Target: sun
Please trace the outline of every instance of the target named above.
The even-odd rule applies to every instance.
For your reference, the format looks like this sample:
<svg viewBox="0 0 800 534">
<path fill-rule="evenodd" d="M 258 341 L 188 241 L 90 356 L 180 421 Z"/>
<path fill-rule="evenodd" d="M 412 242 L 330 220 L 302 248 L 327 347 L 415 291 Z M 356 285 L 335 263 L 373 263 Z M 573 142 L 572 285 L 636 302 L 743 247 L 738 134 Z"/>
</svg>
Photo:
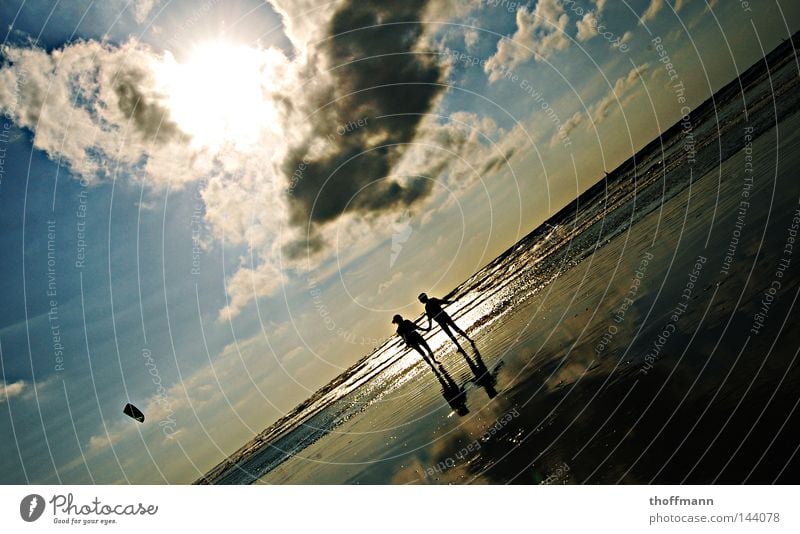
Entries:
<svg viewBox="0 0 800 534">
<path fill-rule="evenodd" d="M 171 54 L 167 54 L 157 76 L 164 93 L 171 118 L 181 129 L 191 135 L 193 145 L 217 151 L 230 146 L 240 149 L 250 148 L 258 143 L 265 130 L 274 132 L 278 123 L 276 110 L 271 95 L 275 87 L 276 69 L 285 58 L 275 50 L 257 48 L 221 40 L 203 43 L 196 46 L 185 61 L 179 63 Z"/>
</svg>

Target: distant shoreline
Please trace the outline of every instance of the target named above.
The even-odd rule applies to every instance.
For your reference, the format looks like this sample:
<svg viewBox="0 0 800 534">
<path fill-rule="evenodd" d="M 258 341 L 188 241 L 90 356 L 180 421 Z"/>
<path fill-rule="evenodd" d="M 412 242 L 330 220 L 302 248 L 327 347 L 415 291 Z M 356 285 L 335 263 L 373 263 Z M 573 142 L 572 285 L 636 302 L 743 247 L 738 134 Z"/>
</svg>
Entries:
<svg viewBox="0 0 800 534">
<path fill-rule="evenodd" d="M 663 160 L 663 146 L 678 136 L 683 129 L 687 117 L 682 117 L 672 125 L 612 171 L 607 174 L 556 213 L 447 294 L 447 299 L 464 293 L 481 274 L 502 262 L 525 244 L 532 244 L 566 221 L 577 220 L 579 215 L 590 206 L 603 202 L 608 186 L 633 175 L 637 179 L 635 191 L 646 190 L 670 174 L 682 170 L 679 165 Z M 286 434 L 327 406 L 322 404 L 310 411 L 304 412 L 355 374 L 371 357 L 397 341 L 390 338 L 292 410 L 269 426 L 197 480 L 193 484 L 214 484 L 230 469 L 268 446 L 276 439 Z M 800 31 L 774 49 L 716 92 L 688 114 L 689 122 L 696 125 L 708 121 L 718 108 L 718 104 L 740 96 L 743 92 L 761 82 L 772 72 L 785 66 L 787 61 L 796 60 L 793 51 L 800 42 Z M 740 117 L 725 126 L 720 134 L 699 139 L 697 148 L 699 156 L 691 167 L 697 179 L 743 147 L 735 143 L 728 145 L 722 143 L 722 138 L 735 132 L 745 120 Z M 775 125 L 767 122 L 748 121 L 753 140 Z M 719 159 L 702 158 L 702 150 L 709 148 L 714 139 L 719 140 Z M 748 114 L 753 117 L 767 103 L 763 102 L 748 102 Z M 779 96 L 789 89 L 777 87 L 773 96 Z M 624 202 L 618 199 L 611 211 Z"/>
</svg>

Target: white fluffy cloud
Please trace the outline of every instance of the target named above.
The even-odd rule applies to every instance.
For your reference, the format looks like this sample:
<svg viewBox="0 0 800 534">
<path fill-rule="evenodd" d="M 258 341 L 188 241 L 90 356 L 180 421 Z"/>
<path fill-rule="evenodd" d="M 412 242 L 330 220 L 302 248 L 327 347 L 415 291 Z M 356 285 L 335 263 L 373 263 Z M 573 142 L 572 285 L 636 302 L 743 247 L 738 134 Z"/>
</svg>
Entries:
<svg viewBox="0 0 800 534">
<path fill-rule="evenodd" d="M 331 15 L 342 0 L 323 1 L 319 0 L 268 0 L 277 13 L 281 15 L 285 33 L 298 51 L 304 52 L 308 49 L 309 45 L 316 42 L 324 36 L 325 23 L 330 20 Z"/>
<path fill-rule="evenodd" d="M 26 389 L 26 383 L 23 381 L 19 381 L 11 383 L 7 383 L 3 381 L 0 381 L 0 403 L 5 402 L 9 399 L 21 395 Z"/>
<path fill-rule="evenodd" d="M 511 133 L 499 127 L 490 117 L 478 115 L 474 113 L 461 111 L 452 113 L 447 117 L 428 116 L 423 122 L 416 142 L 406 153 L 395 171 L 401 175 L 415 175 L 424 176 L 432 180 L 442 181 L 449 191 L 456 191 L 470 186 L 487 175 L 507 165 L 508 161 L 515 152 L 517 147 L 526 145 L 522 128 L 515 128 Z"/>
<path fill-rule="evenodd" d="M 589 106 L 587 110 L 575 112 L 562 126 L 560 130 L 551 137 L 550 146 L 556 146 L 564 136 L 568 136 L 577 128 L 583 124 L 596 126 L 604 121 L 615 108 L 614 105 L 621 101 L 625 97 L 630 95 L 632 90 L 640 84 L 640 75 L 649 69 L 649 64 L 645 63 L 631 69 L 628 74 L 617 79 L 609 92 L 600 99 Z M 587 119 L 592 120 L 587 124 Z"/>
<path fill-rule="evenodd" d="M 513 68 L 531 58 L 549 58 L 555 51 L 564 50 L 570 45 L 566 30 L 569 18 L 559 0 L 540 0 L 533 11 L 529 11 L 525 6 L 521 7 L 517 10 L 516 19 L 517 30 L 511 38 L 504 38 L 498 43 L 496 53 L 486 61 L 485 70 L 491 82 L 499 80 L 505 71 Z"/>
<path fill-rule="evenodd" d="M 93 41 L 79 41 L 50 52 L 36 48 L 7 47 L 2 51 L 8 62 L 0 71 L 0 112 L 11 117 L 16 124 L 33 132 L 33 145 L 54 160 L 68 165 L 74 175 L 93 185 L 113 176 L 144 181 L 154 190 L 168 186 L 177 190 L 191 182 L 201 181 L 207 223 L 213 235 L 229 244 L 246 244 L 254 249 L 259 262 L 267 262 L 280 220 L 286 212 L 281 192 L 284 185 L 274 166 L 280 155 L 279 142 L 291 138 L 291 134 L 282 135 L 280 120 L 265 120 L 259 109 L 238 110 L 236 102 L 226 102 L 226 86 L 212 87 L 202 79 L 186 90 L 171 83 L 183 69 L 203 75 L 203 65 L 188 67 L 176 63 L 168 53 L 159 53 L 132 40 L 118 47 Z M 249 49 L 247 69 L 264 78 L 262 86 L 254 88 L 258 94 L 287 94 L 286 84 L 293 84 L 295 70 L 279 51 Z M 241 147 L 238 142 L 216 139 L 209 145 L 202 129 L 208 122 L 218 132 L 215 110 L 227 106 L 230 112 L 247 111 L 258 129 L 250 133 L 254 141 Z M 255 296 L 265 295 L 275 288 L 275 263 L 257 267 Z M 233 274 L 231 304 L 225 314 L 234 313 L 247 299 L 242 298 L 243 276 L 252 270 Z M 182 106 L 189 98 L 195 109 L 179 114 L 174 99 Z M 262 83 L 262 78 L 252 78 L 253 83 Z M 279 119 L 280 110 L 271 111 Z"/>
<path fill-rule="evenodd" d="M 389 115 L 398 104 L 408 117 L 425 114 L 438 104 L 441 91 L 435 83 L 416 83 L 404 92 L 419 92 L 404 100 L 387 90 L 362 93 L 348 83 L 391 85 L 393 75 L 411 76 L 411 81 L 436 82 L 443 76 L 444 69 L 416 54 L 398 55 L 376 83 L 374 66 L 348 61 L 349 54 L 369 55 L 372 36 L 359 34 L 334 46 L 327 33 L 348 28 L 348 14 L 374 15 L 370 9 L 346 0 L 332 2 L 271 0 L 297 53 L 290 59 L 278 50 L 253 47 L 228 53 L 219 62 L 247 62 L 256 93 L 264 95 L 267 106 L 237 106 L 241 94 L 217 83 L 222 76 L 203 81 L 219 69 L 180 63 L 170 55 L 133 40 L 119 45 L 79 40 L 52 51 L 22 47 L 4 47 L 5 64 L 0 69 L 0 111 L 33 133 L 33 145 L 54 160 L 67 165 L 75 176 L 95 185 L 113 177 L 143 180 L 152 189 L 179 188 L 198 181 L 205 208 L 205 222 L 213 237 L 228 245 L 245 246 L 252 254 L 229 267 L 228 304 L 219 314 L 220 319 L 233 318 L 253 299 L 274 294 L 289 278 L 279 265 L 295 268 L 307 258 L 290 247 L 311 246 L 316 254 L 335 238 L 338 250 L 361 250 L 374 240 L 386 238 L 374 232 L 378 221 L 427 198 L 431 182 L 447 170 L 463 186 L 503 164 L 496 148 L 452 124 L 433 127 L 433 121 L 370 122 L 370 128 L 344 136 L 336 133 L 341 122 L 368 115 Z M 359 154 L 359 171 L 346 177 L 380 185 L 375 194 L 355 183 L 363 206 L 347 214 L 348 205 L 331 204 L 331 198 L 349 196 L 347 180 L 323 191 L 329 212 L 314 219 L 310 235 L 294 219 L 317 217 L 317 212 L 305 211 L 318 194 L 315 183 L 352 154 Z M 542 20 L 554 20 L 563 31 L 567 16 L 555 0 L 542 0 L 533 14 L 520 10 L 521 39 L 532 23 L 541 49 L 563 47 L 567 40 Z M 385 47 L 419 45 L 427 39 L 428 27 L 389 26 Z M 222 128 L 203 128 L 203 124 L 228 124 L 229 113 L 236 114 L 234 124 L 252 124 L 245 143 L 213 135 Z M 378 10 L 380 17 L 426 16 L 447 6 L 434 0 L 403 8 L 399 14 L 385 7 Z M 295 161 L 305 155 L 318 162 L 313 175 L 307 169 L 296 191 L 286 194 Z M 439 145 L 430 161 L 423 161 L 427 149 L 410 149 L 418 140 Z M 142 19 L 159 2 L 143 0 L 132 6 Z M 383 142 L 397 147 L 382 157 L 377 149 Z M 467 13 L 477 2 L 459 1 L 458 9 Z M 486 155 L 488 163 L 466 156 Z M 499 150 L 499 154 L 511 154 L 513 146 Z M 495 125 L 482 124 L 481 130 L 495 130 Z M 413 109 L 403 107 L 406 100 L 415 102 Z"/>
<path fill-rule="evenodd" d="M 593 120 L 597 123 L 601 122 L 609 115 L 612 105 L 625 96 L 631 90 L 640 84 L 640 75 L 649 69 L 649 64 L 645 63 L 631 69 L 626 76 L 617 79 L 611 91 L 602 99 L 593 106 L 592 114 Z"/>
<path fill-rule="evenodd" d="M 598 33 L 597 29 L 599 22 L 596 13 L 592 11 L 585 12 L 585 16 L 575 24 L 578 30 L 576 37 L 578 41 L 584 42 L 599 34 Z"/>
<path fill-rule="evenodd" d="M 170 118 L 157 89 L 153 74 L 159 58 L 149 48 L 130 41 L 118 47 L 93 41 L 79 41 L 48 53 L 42 49 L 5 47 L 2 53 L 10 63 L 0 70 L 0 110 L 20 126 L 34 131 L 33 146 L 45 152 L 54 160 L 68 164 L 75 174 L 93 183 L 100 177 L 124 170 L 137 177 L 142 176 L 153 185 L 179 187 L 210 171 L 210 160 L 201 154 L 193 154 L 186 149 L 188 137 Z"/>
<path fill-rule="evenodd" d="M 134 17 L 138 23 L 143 23 L 147 18 L 150 13 L 154 7 L 158 4 L 160 0 L 137 0 L 133 6 L 134 12 Z"/>
<path fill-rule="evenodd" d="M 279 156 L 275 141 L 284 137 L 276 129 L 275 121 L 261 121 L 256 110 L 248 111 L 263 128 L 253 145 L 241 147 L 229 143 L 210 146 L 195 142 L 199 134 L 184 126 L 203 125 L 203 121 L 176 122 L 170 106 L 170 78 L 164 75 L 166 70 L 182 68 L 167 54 L 161 54 L 134 41 L 117 46 L 91 41 L 79 41 L 50 52 L 36 48 L 7 47 L 2 51 L 8 62 L 0 71 L 0 111 L 20 126 L 34 132 L 33 145 L 54 160 L 68 165 L 76 177 L 94 185 L 113 175 L 138 181 L 143 178 L 154 190 L 168 186 L 178 189 L 191 182 L 202 180 L 207 222 L 214 236 L 235 244 L 245 243 L 260 250 L 268 250 L 275 237 L 280 218 L 286 211 L 281 200 L 282 186 L 274 168 L 275 159 Z M 291 83 L 291 73 L 285 72 L 288 64 L 277 51 L 254 49 L 250 52 L 266 59 L 262 62 L 254 61 L 252 70 L 261 73 L 284 69 L 269 78 L 270 87 L 262 87 L 261 91 L 282 92 L 279 83 Z M 214 116 L 213 109 L 226 103 L 202 100 L 202 87 L 195 89 L 195 116 Z M 240 292 L 242 275 L 234 275 L 231 287 Z M 231 297 L 236 307 L 244 300 L 238 294 Z M 276 272 L 274 265 L 267 265 L 263 274 Z M 266 288 L 260 288 L 255 295 L 267 294 Z"/>
<path fill-rule="evenodd" d="M 664 0 L 651 0 L 647 8 L 642 14 L 640 18 L 640 23 L 644 24 L 645 23 L 653 20 L 656 16 L 662 9 L 664 5 Z"/>
<path fill-rule="evenodd" d="M 229 304 L 221 310 L 220 317 L 224 319 L 234 318 L 251 299 L 271 295 L 287 282 L 289 278 L 270 262 L 263 262 L 254 269 L 247 267 L 240 267 L 227 282 L 227 291 L 229 298 Z"/>
</svg>

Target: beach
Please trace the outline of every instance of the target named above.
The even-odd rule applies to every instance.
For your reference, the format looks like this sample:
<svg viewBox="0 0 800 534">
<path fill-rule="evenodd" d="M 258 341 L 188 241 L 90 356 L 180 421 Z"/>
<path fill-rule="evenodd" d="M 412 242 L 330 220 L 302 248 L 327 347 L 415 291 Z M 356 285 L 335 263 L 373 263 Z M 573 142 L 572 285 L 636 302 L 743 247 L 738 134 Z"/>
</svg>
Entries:
<svg viewBox="0 0 800 534">
<path fill-rule="evenodd" d="M 798 352 L 797 297 L 800 290 L 800 185 L 795 176 L 800 157 L 794 148 L 800 142 L 797 81 L 798 68 L 787 44 L 767 56 L 771 69 L 755 66 L 716 94 L 712 105 L 698 108 L 566 208 L 453 291 L 448 311 L 476 342 L 463 356 L 439 330 L 427 336 L 445 370 L 443 377 L 393 338 L 203 477 L 200 482 L 231 484 L 412 484 L 487 483 L 494 484 L 797 483 L 800 467 L 796 455 Z"/>
</svg>

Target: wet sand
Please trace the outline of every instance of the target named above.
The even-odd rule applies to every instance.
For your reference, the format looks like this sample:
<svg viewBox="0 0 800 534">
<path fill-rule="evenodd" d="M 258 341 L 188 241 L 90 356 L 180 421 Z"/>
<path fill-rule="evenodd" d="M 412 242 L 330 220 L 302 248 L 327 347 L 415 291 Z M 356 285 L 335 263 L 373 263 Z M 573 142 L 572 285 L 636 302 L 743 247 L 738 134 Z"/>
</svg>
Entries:
<svg viewBox="0 0 800 534">
<path fill-rule="evenodd" d="M 674 167 L 672 171 L 686 181 L 673 189 L 650 187 L 647 199 L 635 189 L 624 191 L 612 214 L 587 209 L 518 246 L 461 286 L 451 311 L 476 340 L 476 348 L 460 355 L 439 331 L 429 339 L 444 367 L 436 371 L 393 341 L 357 365 L 349 373 L 250 444 L 249 448 L 207 477 L 215 483 L 773 483 L 799 481 L 797 423 L 800 333 L 796 306 L 800 283 L 800 244 L 793 243 L 800 225 L 800 182 L 795 177 L 800 161 L 800 114 L 776 114 L 785 119 L 773 128 L 763 127 L 756 138 L 741 121 L 730 123 L 727 135 L 730 157 L 701 176 Z M 771 96 L 760 99 L 766 124 Z"/>
</svg>

